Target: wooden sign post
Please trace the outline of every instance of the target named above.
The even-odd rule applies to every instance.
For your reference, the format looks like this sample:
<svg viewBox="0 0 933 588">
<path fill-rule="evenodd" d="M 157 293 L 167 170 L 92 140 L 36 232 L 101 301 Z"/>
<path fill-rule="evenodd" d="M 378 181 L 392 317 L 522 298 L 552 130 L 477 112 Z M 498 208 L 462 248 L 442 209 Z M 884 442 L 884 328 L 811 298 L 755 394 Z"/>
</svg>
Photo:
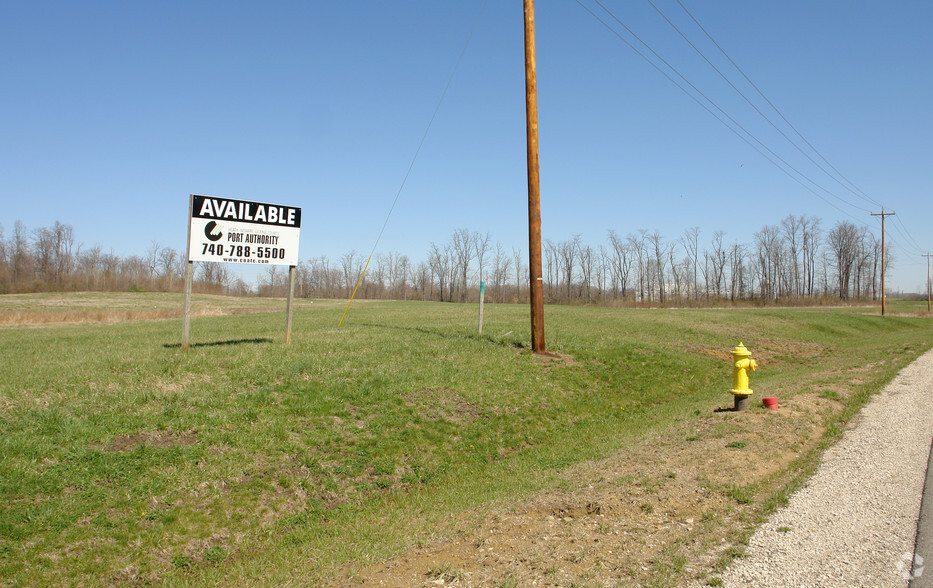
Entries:
<svg viewBox="0 0 933 588">
<path fill-rule="evenodd" d="M 189 198 L 187 261 L 182 338 L 182 349 L 187 352 L 189 345 L 189 330 L 193 265 L 195 261 L 206 263 L 228 263 L 266 265 L 288 265 L 289 275 L 285 343 L 289 344 L 291 339 L 292 307 L 296 266 L 298 262 L 299 236 L 302 210 L 298 207 L 191 194 Z"/>
</svg>

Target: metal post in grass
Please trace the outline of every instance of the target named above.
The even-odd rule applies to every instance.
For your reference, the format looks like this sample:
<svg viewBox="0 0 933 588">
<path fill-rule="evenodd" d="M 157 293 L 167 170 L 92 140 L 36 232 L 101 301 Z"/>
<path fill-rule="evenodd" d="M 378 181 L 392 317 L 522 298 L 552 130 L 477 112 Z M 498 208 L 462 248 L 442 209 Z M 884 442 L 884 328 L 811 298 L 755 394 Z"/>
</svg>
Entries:
<svg viewBox="0 0 933 588">
<path fill-rule="evenodd" d="M 286 326 L 285 343 L 286 345 L 290 344 L 291 338 L 292 313 L 296 266 L 292 265 L 289 266 L 288 283 L 288 292 L 286 314 Z"/>
<path fill-rule="evenodd" d="M 480 281 L 479 308 L 478 331 L 478 334 L 482 335 L 483 329 L 483 320 L 484 298 L 484 291 L 485 281 Z"/>
</svg>

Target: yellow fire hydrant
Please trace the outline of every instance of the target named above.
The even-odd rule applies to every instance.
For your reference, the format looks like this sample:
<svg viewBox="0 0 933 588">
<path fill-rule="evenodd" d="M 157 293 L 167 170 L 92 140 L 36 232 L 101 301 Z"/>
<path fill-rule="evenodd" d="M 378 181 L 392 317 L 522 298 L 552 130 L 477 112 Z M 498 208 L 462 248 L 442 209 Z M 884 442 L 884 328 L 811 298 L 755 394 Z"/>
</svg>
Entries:
<svg viewBox="0 0 933 588">
<path fill-rule="evenodd" d="M 749 388 L 749 381 L 748 372 L 757 370 L 757 362 L 751 358 L 751 352 L 740 342 L 731 352 L 733 356 L 734 376 L 733 389 L 729 391 L 734 395 L 734 407 L 736 411 L 746 410 L 748 398 L 754 391 Z"/>
</svg>

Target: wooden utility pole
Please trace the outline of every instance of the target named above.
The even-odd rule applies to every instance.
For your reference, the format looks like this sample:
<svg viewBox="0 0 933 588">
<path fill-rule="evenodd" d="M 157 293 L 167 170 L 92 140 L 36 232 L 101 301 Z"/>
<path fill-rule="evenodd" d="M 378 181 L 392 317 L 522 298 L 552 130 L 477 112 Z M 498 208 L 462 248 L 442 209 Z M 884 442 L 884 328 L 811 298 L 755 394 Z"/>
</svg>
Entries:
<svg viewBox="0 0 933 588">
<path fill-rule="evenodd" d="M 885 278 L 885 217 L 888 216 L 895 215 L 895 212 L 884 212 L 883 207 L 881 213 L 869 213 L 873 216 L 880 216 L 882 221 L 881 263 L 881 314 L 883 317 L 885 313 L 886 303 Z"/>
<path fill-rule="evenodd" d="M 922 256 L 927 257 L 928 265 L 927 279 L 928 293 L 928 314 L 931 310 L 931 285 L 930 266 L 930 262 L 931 254 L 929 253 Z"/>
<path fill-rule="evenodd" d="M 526 116 L 529 240 L 529 265 L 532 350 L 536 353 L 545 353 L 545 346 L 543 311 L 543 287 L 541 241 L 541 227 L 538 138 L 534 12 L 534 0 L 524 0 L 524 30 L 526 86 Z"/>
</svg>

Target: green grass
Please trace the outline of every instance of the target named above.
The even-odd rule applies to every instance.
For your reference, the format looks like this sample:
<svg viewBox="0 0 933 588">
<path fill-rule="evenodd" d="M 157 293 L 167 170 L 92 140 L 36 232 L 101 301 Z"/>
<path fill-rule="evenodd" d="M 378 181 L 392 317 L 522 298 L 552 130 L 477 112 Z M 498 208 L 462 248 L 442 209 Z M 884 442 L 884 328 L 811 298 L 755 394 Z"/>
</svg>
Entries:
<svg viewBox="0 0 933 588">
<path fill-rule="evenodd" d="M 892 297 L 888 297 L 886 303 L 886 314 L 889 312 L 896 314 L 910 314 L 908 313 L 929 315 L 927 298 L 924 292 L 923 298 L 913 299 L 900 298 Z M 880 312 L 880 301 L 875 303 L 878 312 Z"/>
<path fill-rule="evenodd" d="M 541 362 L 530 354 L 528 309 L 524 306 L 486 305 L 483 336 L 476 335 L 476 306 L 406 302 L 356 302 L 341 331 L 336 328 L 344 303 L 298 301 L 290 346 L 284 346 L 285 312 L 192 318 L 190 351 L 180 351 L 181 320 L 0 328 L 0 497 L 0 576 L 12 585 L 91 584 L 134 580 L 169 585 L 280 584 L 298 576 L 311 581 L 357 568 L 478 517 L 483 510 L 558 484 L 562 470 L 584 460 L 604 457 L 646 436 L 730 403 L 731 369 L 709 351 L 731 349 L 740 341 L 769 358 L 753 376 L 753 388 L 791 398 L 795 392 L 827 390 L 857 370 L 866 396 L 933 344 L 928 318 L 877 315 L 873 309 L 649 310 L 549 307 L 545 316 L 549 351 L 570 355 L 575 362 Z M 182 304 L 179 295 L 124 294 L 155 305 Z M 31 302 L 0 297 L 0 313 Z M 753 499 L 752 488 L 732 488 L 738 503 Z M 845 407 L 830 425 L 840 427 L 850 415 Z M 684 563 L 672 555 L 666 566 L 679 569 Z M 264 301 L 273 310 L 282 301 Z"/>
</svg>

